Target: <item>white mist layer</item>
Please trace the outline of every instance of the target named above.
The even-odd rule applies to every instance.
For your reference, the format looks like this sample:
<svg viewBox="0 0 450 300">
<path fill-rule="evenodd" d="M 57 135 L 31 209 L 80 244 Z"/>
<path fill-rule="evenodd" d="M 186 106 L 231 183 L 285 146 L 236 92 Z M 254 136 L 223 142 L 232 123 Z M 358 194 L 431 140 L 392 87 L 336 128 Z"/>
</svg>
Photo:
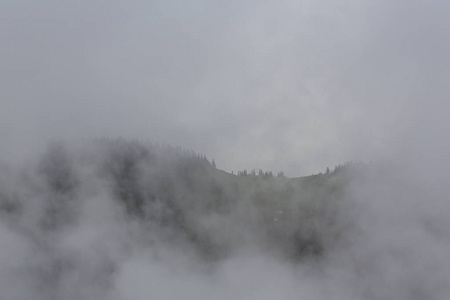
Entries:
<svg viewBox="0 0 450 300">
<path fill-rule="evenodd" d="M 415 184 L 421 181 L 419 174 L 411 181 L 411 174 L 404 174 L 395 167 L 379 167 L 374 165 L 361 176 L 352 180 L 345 190 L 345 195 L 336 206 L 336 228 L 344 228 L 339 237 L 322 255 L 293 261 L 276 255 L 261 242 L 258 229 L 250 227 L 232 228 L 219 217 L 196 215 L 205 224 L 212 224 L 214 234 L 231 242 L 229 256 L 206 262 L 185 239 L 177 236 L 177 230 L 140 222 L 137 217 L 130 217 L 114 199 L 111 182 L 98 175 L 98 171 L 80 158 L 86 150 L 67 145 L 68 153 L 79 186 L 74 197 L 79 202 L 61 207 L 57 204 L 51 208 L 63 216 L 42 227 L 40 223 L 51 201 L 66 201 L 65 196 L 55 196 L 34 164 L 2 166 L 0 187 L 3 199 L 10 199 L 12 203 L 3 204 L 0 222 L 0 290 L 2 299 L 116 299 L 343 299 L 446 299 L 450 297 L 448 256 L 450 252 L 450 210 L 444 187 Z M 101 160 L 103 154 L 88 149 L 89 159 Z M 16 214 L 14 201 L 18 202 L 22 208 Z"/>
</svg>

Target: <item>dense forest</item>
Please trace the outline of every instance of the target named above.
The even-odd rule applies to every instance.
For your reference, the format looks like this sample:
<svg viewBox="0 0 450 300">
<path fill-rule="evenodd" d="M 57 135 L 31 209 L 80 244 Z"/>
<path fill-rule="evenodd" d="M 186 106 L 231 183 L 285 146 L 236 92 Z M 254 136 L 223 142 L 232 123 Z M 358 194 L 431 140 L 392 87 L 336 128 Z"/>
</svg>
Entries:
<svg viewBox="0 0 450 300">
<path fill-rule="evenodd" d="M 208 160 L 205 155 L 169 146 L 147 145 L 135 141 L 101 139 L 72 146 L 62 143 L 51 143 L 41 157 L 18 170 L 3 165 L 1 170 L 0 203 L 2 219 L 6 219 L 12 227 L 20 227 L 23 234 L 40 236 L 59 232 L 82 221 L 82 207 L 90 199 L 102 196 L 120 209 L 117 213 L 147 229 L 148 234 L 142 235 L 142 242 L 150 243 L 157 237 L 168 243 L 184 243 L 203 259 L 212 261 L 223 258 L 250 244 L 256 244 L 273 254 L 297 261 L 309 256 L 320 256 L 338 240 L 340 228 L 335 221 L 336 205 L 344 197 L 345 188 L 356 168 L 355 164 L 337 167 L 334 171 L 300 178 L 286 178 L 281 171 L 274 177 L 271 171 L 241 171 L 236 175 L 225 172 L 216 167 L 214 160 Z"/>
<path fill-rule="evenodd" d="M 416 295 L 432 294 L 446 276 L 439 276 L 430 284 L 416 270 L 425 262 L 416 259 L 426 253 L 436 253 L 426 265 L 437 270 L 446 270 L 433 264 L 440 259 L 439 248 L 420 247 L 410 239 L 405 239 L 405 232 L 432 244 L 446 236 L 442 226 L 446 221 L 434 214 L 414 214 L 414 207 L 421 207 L 420 199 L 432 199 L 396 176 L 393 168 L 383 169 L 359 163 L 348 163 L 315 175 L 289 179 L 281 172 L 246 170 L 230 173 L 220 170 L 215 161 L 193 151 L 120 139 L 99 139 L 74 143 L 54 142 L 34 155 L 19 162 L 3 162 L 0 166 L 0 255 L 1 295 L 6 299 L 142 299 L 148 296 L 167 296 L 171 299 L 182 298 L 186 285 L 192 285 L 191 298 L 205 298 L 224 299 L 228 296 L 243 299 L 239 294 L 240 286 L 251 299 L 261 287 L 276 285 L 263 293 L 284 292 L 286 283 L 293 284 L 287 290 L 292 297 L 298 283 L 315 286 L 315 299 L 330 299 L 335 286 L 349 287 L 348 292 L 339 291 L 340 299 L 386 299 L 379 296 L 396 294 L 407 274 L 414 274 L 399 292 L 400 299 L 422 299 Z M 386 276 L 388 266 L 397 271 Z M 352 292 L 359 296 L 348 298 Z"/>
</svg>

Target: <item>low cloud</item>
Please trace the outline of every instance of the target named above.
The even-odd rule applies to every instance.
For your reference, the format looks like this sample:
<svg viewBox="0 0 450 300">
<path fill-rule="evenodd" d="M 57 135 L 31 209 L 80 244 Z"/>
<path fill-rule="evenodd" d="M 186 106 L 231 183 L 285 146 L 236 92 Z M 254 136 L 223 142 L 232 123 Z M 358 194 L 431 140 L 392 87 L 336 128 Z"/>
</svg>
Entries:
<svg viewBox="0 0 450 300">
<path fill-rule="evenodd" d="M 440 190 L 415 185 L 402 170 L 391 165 L 376 165 L 350 164 L 325 174 L 299 179 L 230 175 L 216 169 L 201 155 L 168 147 L 154 146 L 124 141 L 103 140 L 78 143 L 53 143 L 39 155 L 22 164 L 3 163 L 2 170 L 0 239 L 3 245 L 0 254 L 2 295 L 8 299 L 130 299 L 160 298 L 259 299 L 306 297 L 313 299 L 374 299 L 385 298 L 408 299 L 443 299 L 450 293 L 446 283 L 450 270 L 444 262 L 450 250 L 448 226 L 448 206 Z"/>
</svg>

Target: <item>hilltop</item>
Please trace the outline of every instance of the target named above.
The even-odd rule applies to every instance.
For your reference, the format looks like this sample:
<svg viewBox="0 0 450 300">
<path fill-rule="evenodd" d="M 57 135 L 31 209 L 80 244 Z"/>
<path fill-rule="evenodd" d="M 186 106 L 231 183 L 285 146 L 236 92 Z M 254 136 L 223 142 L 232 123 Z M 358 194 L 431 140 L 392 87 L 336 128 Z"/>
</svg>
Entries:
<svg viewBox="0 0 450 300">
<path fill-rule="evenodd" d="M 4 166 L 0 172 L 0 214 L 14 227 L 29 235 L 43 237 L 56 234 L 80 225 L 84 220 L 85 208 L 100 198 L 124 220 L 138 224 L 140 243 L 182 245 L 203 260 L 213 261 L 225 258 L 234 252 L 255 246 L 277 256 L 295 260 L 321 256 L 338 241 L 339 234 L 347 225 L 337 221 L 337 207 L 345 195 L 345 190 L 355 173 L 350 166 L 337 167 L 333 172 L 297 178 L 287 178 L 281 175 L 273 177 L 270 172 L 241 172 L 237 175 L 228 173 L 217 168 L 214 163 L 201 154 L 167 146 L 147 145 L 134 141 L 102 139 L 74 145 L 63 143 L 51 143 L 44 153 L 29 164 L 19 169 Z"/>
</svg>

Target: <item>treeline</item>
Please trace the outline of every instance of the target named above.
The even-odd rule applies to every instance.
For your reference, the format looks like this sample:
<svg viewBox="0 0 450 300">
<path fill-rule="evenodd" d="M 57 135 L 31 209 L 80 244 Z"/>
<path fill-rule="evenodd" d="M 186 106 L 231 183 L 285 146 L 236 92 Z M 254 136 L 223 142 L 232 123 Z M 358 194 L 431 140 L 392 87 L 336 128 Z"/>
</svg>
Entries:
<svg viewBox="0 0 450 300">
<path fill-rule="evenodd" d="M 195 160 L 200 163 L 212 166 L 212 167 L 216 168 L 216 164 L 214 159 L 209 160 L 205 154 L 196 152 L 192 149 L 184 148 L 180 146 L 171 146 L 173 145 L 154 143 L 146 142 L 136 139 L 131 139 L 131 140 L 119 137 L 120 138 L 110 138 L 102 137 L 100 138 L 96 138 L 93 140 L 96 144 L 104 147 L 108 147 L 112 149 L 121 149 L 117 151 L 128 152 L 129 155 L 134 152 L 136 154 L 141 153 L 145 153 L 149 154 L 149 152 L 160 153 L 164 153 L 164 155 L 172 158 L 186 158 Z M 85 143 L 89 144 L 92 143 L 92 140 L 85 140 Z"/>
<path fill-rule="evenodd" d="M 368 165 L 365 163 L 357 161 L 350 161 L 345 163 L 336 165 L 332 171 L 331 171 L 329 167 L 327 167 L 325 172 L 322 172 L 315 174 L 310 175 L 312 176 L 331 175 L 335 174 L 346 171 L 345 172 L 350 171 L 348 172 L 357 171 L 362 171 L 367 169 Z"/>
<path fill-rule="evenodd" d="M 37 155 L 35 163 L 27 165 L 14 176 L 8 170 L 16 167 L 0 168 L 0 217 L 10 220 L 12 227 L 29 226 L 29 230 L 43 236 L 75 226 L 83 220 L 83 206 L 96 199 L 103 199 L 123 213 L 133 222 L 139 222 L 139 228 L 145 228 L 142 239 L 151 241 L 158 238 L 190 248 L 205 260 L 221 259 L 246 244 L 256 243 L 263 249 L 293 259 L 321 255 L 338 235 L 333 208 L 344 195 L 344 189 L 349 177 L 341 170 L 348 169 L 351 164 L 336 167 L 333 173 L 338 176 L 313 176 L 297 179 L 262 180 L 266 178 L 284 178 L 284 174 L 261 170 L 241 171 L 235 176 L 216 170 L 214 159 L 210 160 L 204 155 L 178 147 L 144 143 L 134 140 L 102 138 L 85 142 L 82 146 L 64 143 L 54 143 L 41 155 Z M 245 175 L 253 180 L 244 180 Z"/>
<path fill-rule="evenodd" d="M 266 178 L 274 178 L 273 172 L 271 171 L 263 171 L 261 168 L 257 173 L 255 169 L 253 169 L 249 172 L 246 172 L 248 171 L 244 169 L 243 171 L 238 171 L 237 174 L 239 176 L 250 176 Z M 285 178 L 284 172 L 278 172 L 276 175 L 277 178 Z"/>
</svg>

